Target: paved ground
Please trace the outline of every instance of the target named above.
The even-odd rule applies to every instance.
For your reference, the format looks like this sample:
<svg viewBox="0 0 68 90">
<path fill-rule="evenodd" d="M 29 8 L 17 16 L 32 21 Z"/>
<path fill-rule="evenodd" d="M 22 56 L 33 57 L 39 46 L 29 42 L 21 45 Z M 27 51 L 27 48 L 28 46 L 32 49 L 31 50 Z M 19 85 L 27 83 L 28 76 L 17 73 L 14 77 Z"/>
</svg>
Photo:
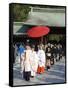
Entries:
<svg viewBox="0 0 68 90">
<path fill-rule="evenodd" d="M 57 62 L 53 65 L 49 71 L 45 71 L 45 73 L 40 75 L 38 73 L 35 78 L 31 78 L 31 80 L 30 81 L 26 81 L 22 79 L 22 77 L 20 73 L 20 69 L 19 64 L 14 64 L 13 73 L 13 82 L 14 86 L 21 85 L 28 85 L 41 84 L 46 84 L 59 83 L 64 83 L 65 81 L 65 60 L 63 57 L 63 59 Z"/>
</svg>

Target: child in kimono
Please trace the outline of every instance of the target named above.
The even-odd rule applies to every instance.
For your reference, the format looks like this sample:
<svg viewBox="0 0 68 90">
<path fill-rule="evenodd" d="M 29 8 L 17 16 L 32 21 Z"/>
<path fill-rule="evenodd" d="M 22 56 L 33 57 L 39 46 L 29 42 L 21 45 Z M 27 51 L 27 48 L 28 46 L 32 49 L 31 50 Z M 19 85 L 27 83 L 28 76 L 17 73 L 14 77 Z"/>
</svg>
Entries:
<svg viewBox="0 0 68 90">
<path fill-rule="evenodd" d="M 40 73 L 44 73 L 45 69 L 45 61 L 46 63 L 45 53 L 43 49 L 42 50 L 42 46 L 40 46 L 38 52 L 39 62 L 38 66 L 37 73 L 42 74 Z"/>
</svg>

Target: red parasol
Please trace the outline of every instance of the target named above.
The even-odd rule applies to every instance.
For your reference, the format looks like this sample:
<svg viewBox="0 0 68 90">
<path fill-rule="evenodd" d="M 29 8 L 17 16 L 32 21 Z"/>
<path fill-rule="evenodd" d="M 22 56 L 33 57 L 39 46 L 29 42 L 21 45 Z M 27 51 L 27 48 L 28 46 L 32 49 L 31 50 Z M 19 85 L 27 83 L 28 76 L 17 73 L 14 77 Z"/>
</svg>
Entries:
<svg viewBox="0 0 68 90">
<path fill-rule="evenodd" d="M 38 38 L 36 37 L 41 37 L 48 34 L 50 32 L 50 28 L 43 26 L 37 26 L 35 27 L 34 27 L 30 29 L 29 29 L 27 33 L 29 37 Z"/>
</svg>

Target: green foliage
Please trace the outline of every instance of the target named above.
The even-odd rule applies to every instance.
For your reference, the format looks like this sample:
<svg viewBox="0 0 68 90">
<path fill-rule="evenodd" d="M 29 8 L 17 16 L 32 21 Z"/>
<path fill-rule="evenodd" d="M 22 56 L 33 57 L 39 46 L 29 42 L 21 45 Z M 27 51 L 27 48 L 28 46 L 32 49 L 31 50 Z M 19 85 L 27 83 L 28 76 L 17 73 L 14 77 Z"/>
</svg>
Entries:
<svg viewBox="0 0 68 90">
<path fill-rule="evenodd" d="M 63 35 L 51 34 L 52 35 L 48 35 L 48 39 L 50 40 L 54 40 L 59 41 L 63 39 L 64 38 Z"/>
<path fill-rule="evenodd" d="M 44 7 L 48 8 L 47 7 L 55 8 L 53 7 L 59 8 L 57 6 L 51 7 L 53 6 L 40 5 L 31 5 L 19 4 L 13 4 L 13 19 L 14 21 L 18 21 L 22 22 L 26 20 L 28 16 L 28 14 L 30 10 L 29 6 L 30 8 L 30 6 L 37 7 L 46 8 Z"/>
<path fill-rule="evenodd" d="M 14 4 L 13 7 L 13 14 L 14 18 L 13 16 L 14 21 L 18 21 L 22 22 L 26 20 L 29 12 L 30 10 L 29 6 L 27 5 L 22 5 Z"/>
</svg>

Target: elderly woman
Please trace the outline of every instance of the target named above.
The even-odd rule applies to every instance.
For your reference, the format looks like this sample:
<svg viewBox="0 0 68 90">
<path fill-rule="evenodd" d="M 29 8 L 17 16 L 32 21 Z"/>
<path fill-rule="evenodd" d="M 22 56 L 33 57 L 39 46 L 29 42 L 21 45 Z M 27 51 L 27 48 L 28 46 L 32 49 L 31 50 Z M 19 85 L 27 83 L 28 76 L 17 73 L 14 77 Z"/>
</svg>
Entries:
<svg viewBox="0 0 68 90">
<path fill-rule="evenodd" d="M 37 54 L 38 54 L 39 62 L 38 66 L 37 73 L 40 73 L 38 74 L 44 73 L 45 67 L 46 57 L 45 56 L 45 52 L 42 47 L 43 46 L 40 46 Z"/>
</svg>

